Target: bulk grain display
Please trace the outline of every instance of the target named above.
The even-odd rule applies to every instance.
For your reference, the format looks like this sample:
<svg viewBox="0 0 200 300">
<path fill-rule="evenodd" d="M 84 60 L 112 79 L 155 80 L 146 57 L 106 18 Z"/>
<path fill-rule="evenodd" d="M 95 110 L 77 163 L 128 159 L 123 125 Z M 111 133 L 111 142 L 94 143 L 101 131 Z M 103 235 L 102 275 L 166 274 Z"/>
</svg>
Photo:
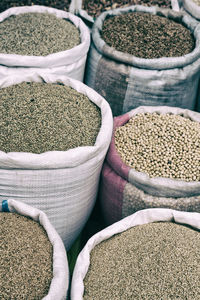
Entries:
<svg viewBox="0 0 200 300">
<path fill-rule="evenodd" d="M 149 208 L 162 207 L 176 209 L 184 211 L 200 212 L 200 134 L 200 114 L 195 112 L 178 108 L 168 107 L 152 107 L 144 106 L 131 111 L 129 113 L 114 118 L 114 127 L 112 140 L 102 170 L 100 189 L 100 200 L 103 214 L 106 224 L 111 224 L 141 209 Z"/>
<path fill-rule="evenodd" d="M 198 96 L 197 93 L 199 81 L 200 67 L 200 24 L 194 19 L 183 12 L 177 12 L 156 7 L 146 7 L 137 5 L 126 8 L 113 10 L 102 13 L 95 22 L 92 29 L 92 41 L 87 64 L 85 80 L 86 84 L 94 89 L 106 98 L 110 105 L 114 116 L 119 115 L 139 106 L 144 105 L 151 105 L 155 106 L 162 105 L 172 106 L 191 109 L 195 109 Z"/>
<path fill-rule="evenodd" d="M 69 7 L 71 0 L 16 0 L 1 0 L 0 5 L 0 12 L 2 12 L 9 8 L 13 7 L 24 6 L 39 5 L 43 5 L 67 11 L 69 10 Z"/>
<path fill-rule="evenodd" d="M 125 219 L 106 228 L 95 235 L 89 240 L 79 255 L 75 267 L 72 280 L 71 295 L 71 300 L 94 299 L 144 299 L 148 300 L 173 299 L 188 299 L 192 296 L 195 300 L 199 299 L 200 293 L 199 280 L 200 276 L 199 271 L 199 263 L 200 255 L 199 251 L 200 243 L 200 214 L 196 213 L 189 213 L 165 209 L 150 209 L 141 211 L 130 216 Z"/>
<path fill-rule="evenodd" d="M 87 55 L 90 44 L 90 34 L 86 25 L 77 17 L 67 12 L 49 7 L 33 5 L 35 6 L 15 7 L 9 9 L 0 14 L 0 32 L 1 36 L 0 53 L 0 78 L 14 74 L 19 75 L 26 73 L 39 72 L 53 73 L 62 75 L 66 75 L 81 81 L 83 80 Z"/>
<path fill-rule="evenodd" d="M 8 77 L 0 82 L 0 110 L 2 114 L 0 139 L 1 191 L 0 199 L 8 199 L 12 197 L 42 210 L 47 214 L 54 227 L 60 235 L 67 249 L 72 245 L 87 221 L 96 199 L 100 173 L 103 161 L 111 140 L 113 122 L 111 110 L 107 102 L 94 91 L 80 82 L 64 76 L 42 75 L 33 74 L 32 76 L 14 77 Z"/>
<path fill-rule="evenodd" d="M 0 235 L 1 245 L 0 270 L 1 277 L 0 294 L 0 298 L 5 300 L 14 299 L 57 299 L 59 300 L 66 299 L 69 281 L 69 275 L 67 258 L 64 246 L 59 236 L 50 223 L 46 215 L 41 211 L 30 206 L 26 205 L 14 200 L 5 200 L 1 203 L 0 212 L 0 224 L 1 230 Z"/>
<path fill-rule="evenodd" d="M 122 0 L 112 1 L 114 0 L 109 1 L 103 0 L 81 0 L 75 1 L 77 0 L 72 0 L 70 6 L 70 11 L 79 15 L 83 18 L 83 20 L 91 26 L 94 22 L 94 21 L 102 12 L 115 9 L 117 8 L 121 8 L 130 6 L 134 5 L 155 6 L 167 8 L 171 8 L 178 11 L 179 9 L 179 5 L 178 1 L 174 0 Z"/>
</svg>

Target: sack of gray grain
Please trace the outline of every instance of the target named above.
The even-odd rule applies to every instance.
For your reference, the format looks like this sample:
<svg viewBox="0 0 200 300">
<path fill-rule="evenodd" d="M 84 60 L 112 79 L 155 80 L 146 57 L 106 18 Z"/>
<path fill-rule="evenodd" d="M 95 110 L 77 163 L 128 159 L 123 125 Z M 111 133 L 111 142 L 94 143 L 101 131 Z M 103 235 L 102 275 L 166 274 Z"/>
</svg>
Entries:
<svg viewBox="0 0 200 300">
<path fill-rule="evenodd" d="M 69 282 L 69 273 L 68 264 L 65 247 L 60 237 L 50 222 L 46 214 L 40 210 L 15 200 L 11 199 L 2 201 L 0 205 L 0 229 L 1 253 L 0 258 L 1 272 L 0 299 L 8 300 L 11 299 L 19 299 L 66 300 Z"/>
<path fill-rule="evenodd" d="M 114 116 L 125 113 L 136 107 L 146 105 L 154 106 L 163 105 L 194 109 L 197 101 L 197 91 L 200 75 L 200 24 L 194 19 L 183 12 L 177 12 L 156 7 L 136 6 L 105 12 L 100 15 L 95 22 L 92 31 L 92 42 L 87 62 L 85 83 L 103 96 L 109 102 Z"/>
<path fill-rule="evenodd" d="M 182 0 L 182 5 L 183 9 L 184 9 L 192 16 L 198 20 L 200 20 L 200 1 L 198 0 Z"/>
<path fill-rule="evenodd" d="M 72 0 L 69 7 L 70 12 L 74 13 L 81 17 L 86 23 L 88 25 L 91 27 L 96 19 L 102 12 L 110 10 L 113 10 L 117 8 L 121 8 L 130 6 L 134 5 L 155 6 L 161 7 L 170 8 L 176 11 L 179 11 L 179 4 L 177 0 L 166 0 L 162 1 L 154 0 L 123 0 L 119 1 L 93 0 Z"/>
<path fill-rule="evenodd" d="M 72 279 L 71 292 L 71 300 L 106 299 L 113 299 L 117 300 L 134 299 L 158 300 L 163 299 L 190 299 L 191 295 L 194 300 L 199 300 L 200 290 L 199 280 L 200 278 L 199 267 L 200 251 L 199 253 L 200 241 L 200 214 L 184 212 L 168 209 L 148 209 L 138 212 L 108 227 L 91 237 L 79 255 L 75 267 Z"/>
<path fill-rule="evenodd" d="M 55 74 L 65 75 L 81 81 L 83 81 L 86 60 L 90 44 L 90 33 L 87 27 L 80 18 L 70 13 L 60 10 L 48 7 L 35 5 L 35 6 L 14 7 L 7 10 L 0 14 L 0 33 L 1 37 L 0 54 L 0 78 L 14 74 L 18 75 L 29 74 L 33 72 L 40 72 Z"/>
<path fill-rule="evenodd" d="M 100 201 L 103 215 L 106 224 L 111 224 L 139 210 L 147 208 L 169 208 L 183 211 L 200 212 L 200 114 L 192 111 L 178 108 L 168 107 L 152 107 L 144 106 L 131 111 L 123 115 L 114 118 L 114 127 L 112 139 L 102 170 L 100 189 Z"/>
<path fill-rule="evenodd" d="M 8 77 L 0 81 L 0 111 L 2 117 L 0 123 L 1 130 L 0 135 L 0 188 L 1 192 L 0 199 L 14 198 L 44 211 L 62 239 L 68 250 L 85 225 L 95 203 L 101 169 L 112 135 L 113 120 L 111 110 L 107 102 L 93 90 L 80 82 L 65 76 L 33 74 L 15 77 Z"/>
</svg>

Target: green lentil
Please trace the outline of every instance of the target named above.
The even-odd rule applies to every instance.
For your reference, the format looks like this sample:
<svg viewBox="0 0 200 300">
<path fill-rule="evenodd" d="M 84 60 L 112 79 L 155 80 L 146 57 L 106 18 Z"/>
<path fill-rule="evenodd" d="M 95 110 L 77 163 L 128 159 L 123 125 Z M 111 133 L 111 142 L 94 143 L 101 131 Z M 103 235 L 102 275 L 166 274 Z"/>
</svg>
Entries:
<svg viewBox="0 0 200 300">
<path fill-rule="evenodd" d="M 164 17 L 141 12 L 132 12 L 108 18 L 104 21 L 101 34 L 102 39 L 111 47 L 113 47 L 117 50 L 123 52 L 128 53 L 137 57 L 148 59 L 166 57 L 175 57 L 182 56 L 191 52 L 195 46 L 195 41 L 193 35 L 190 30 L 186 28 L 183 24 L 175 22 L 174 20 Z"/>
<path fill-rule="evenodd" d="M 179 115 L 150 113 L 142 113 L 134 116 L 123 126 L 117 128 L 115 132 L 115 143 L 116 149 L 123 161 L 129 166 L 133 168 L 137 171 L 146 173 L 151 177 L 159 177 L 172 178 L 187 181 L 200 181 L 200 123 L 191 120 Z"/>
<path fill-rule="evenodd" d="M 157 222 L 133 227 L 124 232 L 117 234 L 95 246 L 90 255 L 90 265 L 87 273 L 84 279 L 84 300 L 89 300 L 93 299 L 98 300 L 102 299 L 107 300 L 131 300 L 135 299 L 140 300 L 181 299 L 192 299 L 196 300 L 200 299 L 200 287 L 199 283 L 200 277 L 200 236 L 199 232 L 188 227 L 173 223 L 163 222 Z"/>
<path fill-rule="evenodd" d="M 16 0 L 1 0 L 0 3 L 0 12 L 2 12 L 9 8 L 14 7 L 24 6 L 41 5 L 55 8 L 63 10 L 68 11 L 71 1 L 69 0 Z"/>
<path fill-rule="evenodd" d="M 27 152 L 40 153 L 53 150 L 64 151 L 81 146 L 94 146 L 101 124 L 101 111 L 94 103 L 90 101 L 88 97 L 67 86 L 57 84 L 28 82 L 24 82 L 0 89 L 0 110 L 1 114 L 0 123 L 0 147 L 1 151 L 10 152 Z"/>
<path fill-rule="evenodd" d="M 0 23 L 0 34 L 1 38 L 0 45 L 0 53 L 13 54 L 25 55 L 32 56 L 44 56 L 55 53 L 63 51 L 68 50 L 80 44 L 80 36 L 79 29 L 73 24 L 69 20 L 58 18 L 54 14 L 38 13 L 23 13 L 25 14 L 13 15 L 11 16 Z"/>
<path fill-rule="evenodd" d="M 18 300 L 39 300 L 48 294 L 49 287 L 53 276 L 53 266 L 52 262 L 53 256 L 53 248 L 43 227 L 37 222 L 30 218 L 19 215 L 15 213 L 0 213 L 0 254 L 0 299 L 5 300 L 9 300 L 13 299 Z"/>
</svg>

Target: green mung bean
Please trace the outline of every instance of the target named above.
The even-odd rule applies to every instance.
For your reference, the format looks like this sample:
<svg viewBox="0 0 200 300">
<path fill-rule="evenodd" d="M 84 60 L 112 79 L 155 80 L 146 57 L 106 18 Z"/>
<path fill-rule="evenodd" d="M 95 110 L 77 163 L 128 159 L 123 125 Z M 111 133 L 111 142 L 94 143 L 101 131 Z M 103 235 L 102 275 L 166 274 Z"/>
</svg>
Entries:
<svg viewBox="0 0 200 300">
<path fill-rule="evenodd" d="M 7 152 L 27 152 L 40 153 L 53 150 L 64 151 L 81 146 L 94 146 L 101 124 L 101 111 L 94 103 L 90 101 L 88 97 L 78 92 L 70 87 L 58 84 L 27 82 L 14 85 L 0 89 L 0 110 L 1 114 L 0 123 L 0 150 Z"/>
<path fill-rule="evenodd" d="M 0 299 L 5 300 L 9 300 L 13 299 L 18 300 L 41 300 L 48 292 L 53 275 L 53 248 L 43 227 L 37 222 L 30 218 L 13 213 L 0 213 L 0 262 Z"/>
<path fill-rule="evenodd" d="M 200 235 L 198 231 L 185 226 L 173 223 L 163 222 L 157 222 L 133 227 L 106 240 L 95 246 L 90 254 L 90 265 L 84 280 L 84 300 L 89 300 L 93 299 L 98 300 L 102 299 L 107 300 L 113 299 L 116 300 L 138 300 L 187 299 L 200 300 L 200 287 L 199 283 L 200 277 Z"/>
<path fill-rule="evenodd" d="M 123 52 L 128 53 L 137 57 L 148 59 L 166 57 L 175 57 L 182 56 L 191 52 L 195 46 L 195 41 L 192 32 L 183 25 L 165 17 L 149 14 L 151 13 L 134 12 L 129 13 L 107 18 L 104 22 L 101 33 L 102 38 L 109 46 L 113 47 L 117 50 Z"/>
<path fill-rule="evenodd" d="M 116 149 L 123 161 L 129 166 L 133 168 L 137 171 L 146 173 L 151 177 L 159 177 L 172 178 L 187 181 L 200 181 L 200 123 L 190 120 L 179 115 L 150 113 L 142 113 L 134 116 L 123 126 L 117 128 L 115 132 L 115 143 Z"/>
<path fill-rule="evenodd" d="M 0 43 L 0 53 L 13 54 L 25 55 L 32 56 L 44 56 L 55 53 L 63 51 L 68 50 L 80 44 L 80 36 L 79 29 L 73 24 L 69 20 L 58 18 L 54 14 L 40 13 L 23 13 L 25 14 L 13 15 L 11 16 L 0 23 L 0 34 L 1 38 Z"/>
</svg>

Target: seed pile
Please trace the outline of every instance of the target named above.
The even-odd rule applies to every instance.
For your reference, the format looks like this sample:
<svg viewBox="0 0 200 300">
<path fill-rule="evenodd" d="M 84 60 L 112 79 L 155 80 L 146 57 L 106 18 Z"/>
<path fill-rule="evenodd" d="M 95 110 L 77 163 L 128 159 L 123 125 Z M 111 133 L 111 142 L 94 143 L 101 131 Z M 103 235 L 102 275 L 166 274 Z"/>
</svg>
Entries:
<svg viewBox="0 0 200 300">
<path fill-rule="evenodd" d="M 0 12 L 2 12 L 9 8 L 14 7 L 22 6 L 41 5 L 55 8 L 63 10 L 68 11 L 71 1 L 69 0 L 17 0 L 19 1 L 11 0 L 1 0 L 0 3 Z"/>
<path fill-rule="evenodd" d="M 51 281 L 53 277 L 53 264 L 52 266 L 53 249 L 51 244 L 45 231 L 41 225 L 32 219 L 13 213 L 0 213 L 0 254 L 0 299 L 5 300 L 15 299 L 16 300 L 41 300 L 48 292 Z"/>
<path fill-rule="evenodd" d="M 101 124 L 101 113 L 99 108 L 86 96 L 67 86 L 57 84 L 39 83 L 34 83 L 22 82 L 24 83 L 14 85 L 0 89 L 0 110 L 1 114 L 0 123 L 0 150 L 7 152 L 28 152 L 39 153 L 56 150 L 65 151 L 71 148 L 82 146 L 94 146 Z"/>
<path fill-rule="evenodd" d="M 194 2 L 199 6 L 200 6 L 200 0 L 191 0 Z"/>
<path fill-rule="evenodd" d="M 133 117 L 123 126 L 117 128 L 115 132 L 115 146 L 121 158 L 128 166 L 132 167 L 137 171 L 146 173 L 151 177 L 162 177 L 178 179 L 186 181 L 200 181 L 200 123 L 191 120 L 178 115 L 150 113 L 141 113 Z"/>
<path fill-rule="evenodd" d="M 102 0 L 83 0 L 83 9 L 86 10 L 89 15 L 94 17 L 98 17 L 102 12 L 113 9 L 131 6 L 132 5 L 136 5 L 153 6 L 157 6 L 162 7 L 171 8 L 171 1 L 169 0 L 119 0 L 115 1 L 111 0 L 112 1 Z"/>
<path fill-rule="evenodd" d="M 88 300 L 93 299 L 98 300 L 103 299 L 108 300 L 112 299 L 119 300 L 126 300 L 139 299 L 149 300 L 172 299 L 192 299 L 196 300 L 200 299 L 200 287 L 199 283 L 200 277 L 200 253 L 199 249 L 200 245 L 200 236 L 199 232 L 184 226 L 173 223 L 152 223 L 134 227 L 124 232 L 118 234 L 98 244 L 91 252 L 89 269 L 84 280 L 84 300 Z"/>
<path fill-rule="evenodd" d="M 109 46 L 113 47 L 117 50 L 123 52 L 128 53 L 137 57 L 150 59 L 154 58 L 182 56 L 191 52 L 195 46 L 195 41 L 191 31 L 181 24 L 167 18 L 147 13 L 137 12 L 128 13 L 108 18 L 104 21 L 101 33 L 102 38 Z"/>
<path fill-rule="evenodd" d="M 0 45 L 0 53 L 15 54 L 23 55 L 44 56 L 55 53 L 63 51 L 68 50 L 80 44 L 80 34 L 78 28 L 68 20 L 63 19 L 59 18 L 52 14 L 40 13 L 24 13 L 26 14 L 13 15 L 6 19 L 0 23 L 0 34 L 1 38 Z"/>
</svg>

